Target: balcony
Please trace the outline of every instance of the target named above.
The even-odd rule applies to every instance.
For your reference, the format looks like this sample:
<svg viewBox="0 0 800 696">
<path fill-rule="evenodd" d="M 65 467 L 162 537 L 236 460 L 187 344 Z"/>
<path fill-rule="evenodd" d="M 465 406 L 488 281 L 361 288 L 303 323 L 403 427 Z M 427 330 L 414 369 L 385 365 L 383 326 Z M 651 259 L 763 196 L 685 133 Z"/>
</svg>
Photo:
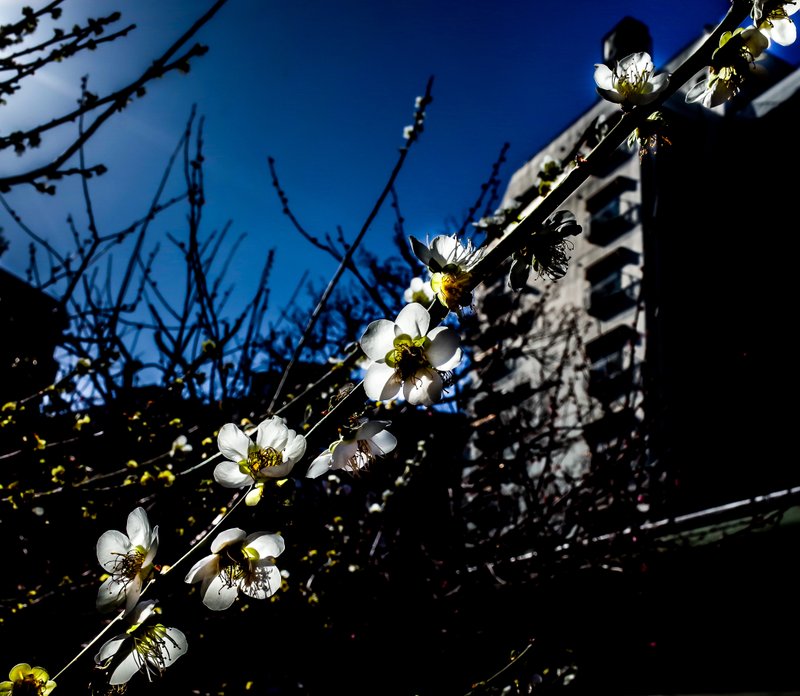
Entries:
<svg viewBox="0 0 800 696">
<path fill-rule="evenodd" d="M 591 291 L 587 310 L 588 314 L 602 321 L 610 320 L 623 312 L 636 306 L 639 295 L 640 282 L 637 278 L 624 287 L 615 287 L 611 289 L 602 285 Z"/>
<path fill-rule="evenodd" d="M 639 222 L 639 206 L 635 205 L 628 208 L 625 212 L 617 214 L 598 215 L 591 217 L 587 238 L 590 242 L 599 246 L 604 246 L 608 244 L 634 228 Z"/>
<path fill-rule="evenodd" d="M 590 369 L 589 376 L 588 391 L 589 395 L 607 404 L 626 396 L 638 382 L 640 366 L 635 364 L 632 368 L 623 368 L 619 365 L 601 364 Z"/>
</svg>

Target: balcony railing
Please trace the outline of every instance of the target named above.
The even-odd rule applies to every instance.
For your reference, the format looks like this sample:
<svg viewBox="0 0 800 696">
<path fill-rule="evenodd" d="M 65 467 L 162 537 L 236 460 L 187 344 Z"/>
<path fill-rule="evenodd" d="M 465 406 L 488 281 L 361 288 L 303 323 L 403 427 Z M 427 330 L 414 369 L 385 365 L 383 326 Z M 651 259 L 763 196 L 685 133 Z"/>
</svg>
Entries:
<svg viewBox="0 0 800 696">
<path fill-rule="evenodd" d="M 601 246 L 605 246 L 633 228 L 639 223 L 639 207 L 637 205 L 629 208 L 622 214 L 606 217 L 593 217 L 590 223 L 587 238 L 591 243 Z"/>
<path fill-rule="evenodd" d="M 611 291 L 601 287 L 591 292 L 587 309 L 588 314 L 604 321 L 608 320 L 631 308 L 635 307 L 639 296 L 640 281 L 637 279 L 625 287 L 615 289 Z"/>
</svg>

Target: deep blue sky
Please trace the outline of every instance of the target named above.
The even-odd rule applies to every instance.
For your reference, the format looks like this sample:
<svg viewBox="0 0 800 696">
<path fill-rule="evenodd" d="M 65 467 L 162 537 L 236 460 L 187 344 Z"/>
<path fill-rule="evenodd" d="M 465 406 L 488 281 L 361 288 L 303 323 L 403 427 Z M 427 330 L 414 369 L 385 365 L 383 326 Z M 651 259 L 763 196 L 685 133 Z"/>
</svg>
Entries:
<svg viewBox="0 0 800 696">
<path fill-rule="evenodd" d="M 511 143 L 503 180 L 595 101 L 593 65 L 601 59 L 600 39 L 623 15 L 630 14 L 651 26 L 656 64 L 660 65 L 725 14 L 726 0 L 681 3 L 650 0 L 590 0 L 555 3 L 517 0 L 283 0 L 231 0 L 199 35 L 211 51 L 195 61 L 189 75 L 170 74 L 103 130 L 88 149 L 89 160 L 106 163 L 110 172 L 92 185 L 102 232 L 118 229 L 145 211 L 165 163 L 194 103 L 205 120 L 207 231 L 232 220 L 232 239 L 243 233 L 248 236 L 231 271 L 242 301 L 252 292 L 267 248 L 277 249 L 277 263 L 271 284 L 276 313 L 306 268 L 323 283 L 335 269 L 334 262 L 299 238 L 283 215 L 270 182 L 267 158 L 273 156 L 295 213 L 309 230 L 321 235 L 341 225 L 350 239 L 356 234 L 392 168 L 405 125 L 411 122 L 415 97 L 423 92 L 428 77 L 434 75 L 434 95 L 423 136 L 414 148 L 397 186 L 408 233 L 424 238 L 444 231 L 470 207 L 504 142 Z M 67 0 L 75 15 L 123 11 L 123 21 L 139 25 L 134 35 L 38 78 L 34 88 L 2 109 L 1 129 L 11 130 L 41 112 L 71 104 L 78 94 L 78 76 L 88 73 L 93 91 L 117 86 L 135 75 L 212 3 L 208 0 Z M 66 243 L 65 213 L 84 219 L 76 182 L 62 183 L 56 200 L 21 190 L 8 197 L 32 228 L 58 246 Z M 2 209 L 0 223 L 13 245 L 0 264 L 21 276 L 27 259 L 27 247 Z M 390 237 L 393 219 L 388 209 L 370 228 L 364 245 L 380 251 Z M 167 232 L 180 233 L 179 217 L 155 225 L 148 249 Z M 0 0 L 0 21 L 8 19 L 16 2 Z M 158 271 L 168 284 L 172 260 L 167 254 Z"/>
</svg>

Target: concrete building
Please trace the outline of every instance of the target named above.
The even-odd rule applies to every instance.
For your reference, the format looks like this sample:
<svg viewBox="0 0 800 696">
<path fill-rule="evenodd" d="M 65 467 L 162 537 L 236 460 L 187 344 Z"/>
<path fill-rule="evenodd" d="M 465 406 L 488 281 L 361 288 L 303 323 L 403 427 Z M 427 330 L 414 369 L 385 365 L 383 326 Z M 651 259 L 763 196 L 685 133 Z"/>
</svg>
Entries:
<svg viewBox="0 0 800 696">
<path fill-rule="evenodd" d="M 540 315 L 524 335 L 510 338 L 503 344 L 547 345 L 551 358 L 564 347 L 552 339 L 553 318 L 571 312 L 585 361 L 576 360 L 561 373 L 563 406 L 558 426 L 573 433 L 564 443 L 561 467 L 573 480 L 636 439 L 658 494 L 661 514 L 685 512 L 800 483 L 800 477 L 786 463 L 791 428 L 771 395 L 779 385 L 789 387 L 782 361 L 793 355 L 785 317 L 793 272 L 789 255 L 778 251 L 797 224 L 792 201 L 792 175 L 784 174 L 797 149 L 791 126 L 800 106 L 800 71 L 767 54 L 738 96 L 724 105 L 711 109 L 684 101 L 688 84 L 665 103 L 658 129 L 646 143 L 621 146 L 602 172 L 590 178 L 562 209 L 572 210 L 583 230 L 573 241 L 567 275 L 557 281 L 531 276 L 514 312 L 540 304 Z M 599 99 L 511 176 L 500 208 L 523 207 L 537 195 L 537 179 L 548 161 L 568 157 L 582 141 L 591 145 L 620 114 L 618 105 Z M 603 60 L 608 64 L 635 51 L 653 52 L 647 27 L 628 16 L 602 38 Z M 492 374 L 499 391 L 510 394 L 525 384 L 546 379 L 542 356 L 527 354 L 506 361 L 504 374 Z M 500 296 L 510 291 L 503 277 L 478 293 L 477 318 L 485 331 L 497 324 L 497 313 L 511 312 Z M 656 71 L 670 72 L 697 47 L 693 43 Z M 512 409 L 532 403 L 522 398 L 508 405 Z M 542 467 L 529 462 L 534 476 Z M 487 352 L 478 350 L 478 364 Z"/>
</svg>

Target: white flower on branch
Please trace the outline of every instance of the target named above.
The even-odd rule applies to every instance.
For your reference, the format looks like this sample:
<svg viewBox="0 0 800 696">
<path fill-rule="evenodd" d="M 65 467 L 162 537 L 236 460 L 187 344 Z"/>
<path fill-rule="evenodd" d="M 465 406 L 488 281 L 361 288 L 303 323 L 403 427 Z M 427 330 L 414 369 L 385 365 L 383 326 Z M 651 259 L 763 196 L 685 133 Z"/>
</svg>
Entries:
<svg viewBox="0 0 800 696">
<path fill-rule="evenodd" d="M 797 30 L 793 21 L 789 17 L 797 12 L 800 7 L 800 0 L 794 0 L 790 2 L 771 0 L 754 0 L 751 15 L 757 28 L 763 32 L 769 39 L 783 46 L 787 46 L 795 42 L 797 35 Z"/>
<path fill-rule="evenodd" d="M 473 269 L 484 255 L 485 249 L 473 247 L 471 240 L 467 240 L 466 244 L 462 244 L 455 235 L 439 235 L 426 245 L 411 235 L 410 240 L 412 250 L 419 260 L 428 267 L 431 274 L 430 283 L 432 290 L 441 303 L 453 311 L 459 312 L 462 307 L 470 306 L 472 300 L 471 280 Z"/>
<path fill-rule="evenodd" d="M 125 604 L 125 612 L 129 613 L 137 603 L 145 581 L 152 571 L 154 558 L 158 548 L 158 526 L 151 528 L 146 512 L 142 507 L 138 507 L 129 514 L 126 527 L 127 535 L 117 530 L 110 530 L 103 533 L 97 543 L 96 550 L 99 563 L 110 575 L 99 588 L 96 605 L 100 611 L 108 611 Z"/>
<path fill-rule="evenodd" d="M 720 105 L 738 94 L 747 75 L 756 70 L 755 62 L 769 45 L 769 40 L 763 32 L 754 27 L 745 29 L 739 28 L 733 32 L 726 32 L 721 36 L 719 45 L 712 56 L 706 77 L 701 78 L 686 94 L 686 103 L 699 102 L 709 109 Z"/>
<path fill-rule="evenodd" d="M 573 244 L 567 237 L 581 234 L 582 228 L 571 211 L 561 210 L 548 217 L 540 230 L 530 236 L 526 245 L 514 253 L 509 276 L 509 283 L 513 290 L 521 290 L 527 283 L 531 268 L 541 277 L 546 276 L 553 280 L 561 279 L 567 272 L 570 257 L 568 253 L 573 248 Z"/>
<path fill-rule="evenodd" d="M 667 87 L 669 80 L 669 75 L 665 73 L 654 74 L 655 69 L 650 55 L 645 52 L 637 52 L 618 61 L 613 72 L 606 64 L 596 64 L 594 75 L 598 93 L 606 100 L 619 104 L 625 109 L 633 106 L 647 104 L 655 100 L 662 91 Z"/>
<path fill-rule="evenodd" d="M 218 464 L 214 471 L 214 479 L 224 487 L 235 488 L 243 487 L 270 478 L 280 478 L 288 476 L 295 464 L 305 455 L 306 445 L 305 437 L 288 428 L 284 420 L 276 415 L 261 422 L 257 428 L 255 443 L 246 433 L 233 423 L 226 424 L 220 430 L 218 437 L 218 444 L 220 451 L 229 461 Z"/>
<path fill-rule="evenodd" d="M 95 656 L 95 663 L 111 670 L 109 684 L 113 686 L 127 683 L 137 671 L 142 671 L 151 682 L 154 675 L 160 676 L 166 668 L 173 663 L 187 651 L 188 645 L 185 635 L 178 629 L 160 624 L 145 624 L 156 611 L 154 600 L 139 603 L 130 617 L 131 625 L 125 633 L 116 636 L 105 643 Z"/>
<path fill-rule="evenodd" d="M 430 315 L 426 308 L 417 303 L 410 303 L 402 309 L 394 322 L 384 319 L 371 322 L 361 337 L 360 345 L 371 362 L 364 380 L 364 389 L 368 398 L 375 400 L 392 400 L 402 395 L 412 405 L 430 405 L 439 400 L 449 374 L 461 362 L 460 336 L 452 329 L 441 325 L 429 331 Z"/>
<path fill-rule="evenodd" d="M 349 470 L 354 473 L 366 468 L 378 457 L 382 456 L 395 449 L 397 442 L 396 437 L 385 429 L 391 423 L 387 421 L 371 421 L 367 420 L 354 431 L 351 437 L 342 437 L 331 445 L 328 450 L 319 455 L 311 464 L 305 476 L 315 478 L 332 470 Z"/>
<path fill-rule="evenodd" d="M 285 547 L 285 542 L 281 535 L 258 532 L 247 536 L 242 529 L 234 528 L 220 533 L 211 544 L 212 553 L 196 562 L 186 576 L 185 583 L 201 582 L 202 601 L 208 608 L 217 611 L 229 608 L 238 596 L 239 591 L 255 599 L 266 599 L 281 587 L 281 574 L 275 564 L 275 558 L 282 553 Z"/>
</svg>

